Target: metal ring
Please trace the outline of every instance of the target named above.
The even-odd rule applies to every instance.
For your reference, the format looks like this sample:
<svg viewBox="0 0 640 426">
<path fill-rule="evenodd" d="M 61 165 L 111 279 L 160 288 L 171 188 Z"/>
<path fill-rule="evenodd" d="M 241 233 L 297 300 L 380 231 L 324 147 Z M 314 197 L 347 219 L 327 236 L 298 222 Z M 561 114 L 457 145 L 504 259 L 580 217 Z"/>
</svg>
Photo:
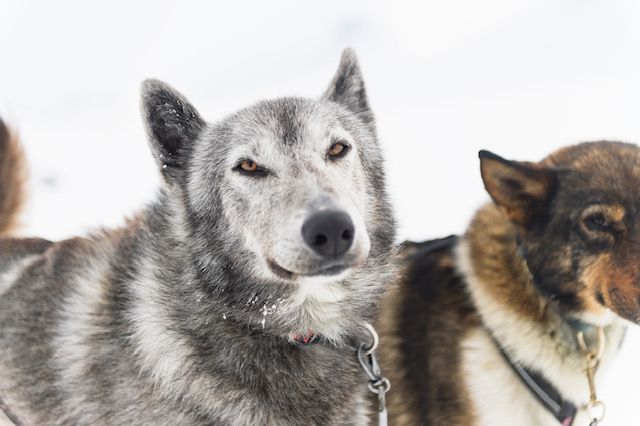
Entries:
<svg viewBox="0 0 640 426">
<path fill-rule="evenodd" d="M 602 421 L 604 419 L 605 415 L 605 406 L 603 402 L 596 400 L 591 400 L 587 405 L 586 410 L 589 418 L 590 418 L 598 422 Z M 600 418 L 599 419 L 595 417 L 591 414 L 591 409 L 595 407 L 602 407 L 602 414 Z"/>
<path fill-rule="evenodd" d="M 604 331 L 602 327 L 597 327 L 598 333 L 598 349 L 596 353 L 595 351 L 596 360 L 600 360 L 604 352 L 605 346 L 605 335 Z M 577 333 L 577 339 L 580 347 L 585 353 L 589 353 L 590 351 L 587 346 L 584 339 L 584 335 L 582 331 Z"/>
<path fill-rule="evenodd" d="M 374 383 L 375 382 L 369 382 L 367 385 L 370 391 L 376 394 L 379 394 L 380 392 L 385 393 L 389 391 L 391 387 L 390 381 L 385 377 L 378 381 Z"/>
<path fill-rule="evenodd" d="M 369 348 L 367 348 L 365 353 L 367 356 L 372 354 L 375 351 L 379 344 L 379 338 L 378 334 L 372 325 L 368 323 L 363 324 L 365 327 L 370 333 L 373 339 L 373 342 Z"/>
</svg>

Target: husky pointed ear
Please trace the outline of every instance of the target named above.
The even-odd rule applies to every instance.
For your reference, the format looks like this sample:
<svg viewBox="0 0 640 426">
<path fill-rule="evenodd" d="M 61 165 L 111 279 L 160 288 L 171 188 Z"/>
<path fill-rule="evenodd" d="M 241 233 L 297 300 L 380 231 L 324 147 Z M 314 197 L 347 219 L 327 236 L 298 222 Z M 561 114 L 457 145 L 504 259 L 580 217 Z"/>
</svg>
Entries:
<svg viewBox="0 0 640 426">
<path fill-rule="evenodd" d="M 324 95 L 325 98 L 338 103 L 344 106 L 363 120 L 366 124 L 373 124 L 374 119 L 368 103 L 362 75 L 355 53 L 352 49 L 348 48 L 343 51 L 340 64 L 337 72 Z"/>
<path fill-rule="evenodd" d="M 200 133 L 204 128 L 206 124 L 195 109 L 184 96 L 167 84 L 158 80 L 150 79 L 143 82 L 141 90 L 141 109 L 151 147 L 155 158 L 164 176 L 174 175 L 184 164 L 184 150 Z"/>
<path fill-rule="evenodd" d="M 509 161 L 487 151 L 480 151 L 479 156 L 481 163 L 481 174 L 486 189 L 495 203 L 506 216 L 514 222 L 525 227 L 530 224 L 534 216 L 540 212 L 548 203 L 554 195 L 557 184 L 557 176 L 554 170 L 537 163 Z"/>
</svg>

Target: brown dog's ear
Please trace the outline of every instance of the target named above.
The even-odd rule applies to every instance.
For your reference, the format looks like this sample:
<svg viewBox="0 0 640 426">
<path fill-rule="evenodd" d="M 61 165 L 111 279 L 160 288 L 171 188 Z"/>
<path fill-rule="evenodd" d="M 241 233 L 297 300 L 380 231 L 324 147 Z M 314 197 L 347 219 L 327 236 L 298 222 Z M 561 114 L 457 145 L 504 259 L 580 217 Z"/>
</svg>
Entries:
<svg viewBox="0 0 640 426">
<path fill-rule="evenodd" d="M 509 219 L 518 224 L 526 227 L 530 224 L 532 219 L 542 208 L 546 206 L 555 191 L 557 178 L 554 170 L 537 163 L 508 161 L 490 152 L 484 150 L 479 152 L 479 157 L 481 161 L 481 173 L 485 188 L 499 208 Z"/>
</svg>

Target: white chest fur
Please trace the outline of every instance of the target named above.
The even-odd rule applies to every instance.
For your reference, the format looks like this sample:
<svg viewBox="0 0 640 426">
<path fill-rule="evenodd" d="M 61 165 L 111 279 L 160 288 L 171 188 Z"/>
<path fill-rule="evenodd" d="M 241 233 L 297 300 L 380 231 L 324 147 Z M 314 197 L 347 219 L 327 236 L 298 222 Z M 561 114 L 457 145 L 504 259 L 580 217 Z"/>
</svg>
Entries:
<svg viewBox="0 0 640 426">
<path fill-rule="evenodd" d="M 524 385 L 521 380 L 504 360 L 494 343 L 483 329 L 477 329 L 468 334 L 462 345 L 462 371 L 475 411 L 478 425 L 507 426 L 515 425 L 522 426 L 559 426 L 558 420 L 546 410 L 543 406 Z M 580 426 L 590 424 L 583 410 L 579 410 L 573 426 Z M 587 382 L 585 377 L 583 392 L 588 396 Z"/>
</svg>

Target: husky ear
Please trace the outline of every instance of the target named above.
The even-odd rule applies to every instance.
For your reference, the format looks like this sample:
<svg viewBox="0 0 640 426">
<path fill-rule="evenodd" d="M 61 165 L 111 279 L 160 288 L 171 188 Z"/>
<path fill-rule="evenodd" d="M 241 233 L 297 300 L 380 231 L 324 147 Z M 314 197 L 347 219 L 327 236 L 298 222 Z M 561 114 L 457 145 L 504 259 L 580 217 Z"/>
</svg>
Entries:
<svg viewBox="0 0 640 426">
<path fill-rule="evenodd" d="M 338 70 L 328 88 L 324 94 L 324 98 L 341 104 L 354 113 L 367 124 L 373 124 L 374 119 L 368 103 L 362 75 L 354 50 L 350 48 L 343 50 Z"/>
<path fill-rule="evenodd" d="M 509 161 L 485 150 L 479 152 L 479 157 L 481 161 L 481 174 L 486 190 L 503 213 L 512 221 L 523 226 L 528 226 L 535 215 L 546 206 L 555 193 L 557 182 L 556 172 L 552 169 L 536 163 Z"/>
<path fill-rule="evenodd" d="M 143 82 L 141 90 L 141 109 L 151 147 L 155 158 L 164 176 L 170 176 L 176 173 L 184 164 L 184 150 L 200 133 L 204 128 L 206 124 L 195 109 L 186 98 L 166 83 L 152 78 Z"/>
</svg>

